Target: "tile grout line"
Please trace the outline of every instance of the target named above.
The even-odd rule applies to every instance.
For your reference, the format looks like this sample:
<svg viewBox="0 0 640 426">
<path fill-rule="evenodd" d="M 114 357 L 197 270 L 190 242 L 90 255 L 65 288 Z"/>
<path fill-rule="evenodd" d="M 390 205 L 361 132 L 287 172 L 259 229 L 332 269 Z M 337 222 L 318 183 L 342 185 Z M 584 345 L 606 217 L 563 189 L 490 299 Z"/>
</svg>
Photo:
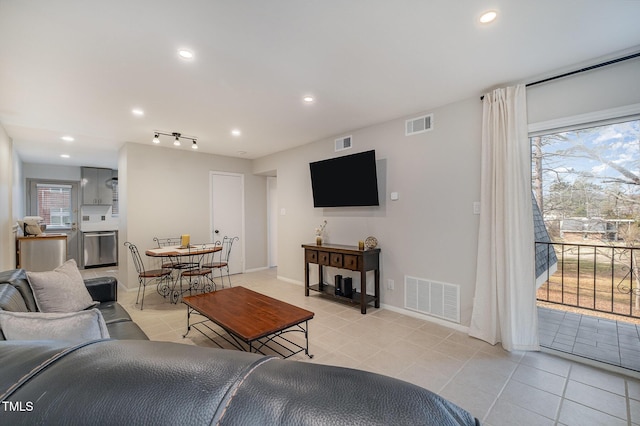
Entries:
<svg viewBox="0 0 640 426">
<path fill-rule="evenodd" d="M 521 363 L 524 358 L 524 354 L 520 359 L 517 364 L 518 366 L 515 368 L 513 370 L 509 375 L 507 379 L 496 396 L 494 400 L 488 409 L 485 415 L 482 420 L 484 423 L 495 406 L 498 400 L 510 382 L 513 376 L 517 370 Z"/>
<path fill-rule="evenodd" d="M 627 422 L 628 426 L 632 426 L 631 410 L 630 403 L 630 399 L 628 385 L 628 381 L 626 378 L 622 380 L 624 380 L 625 388 L 626 405 L 627 415 Z"/>
<path fill-rule="evenodd" d="M 559 420 L 566 397 L 566 393 L 568 386 L 570 378 L 571 373 L 573 368 L 572 362 L 569 366 L 569 370 L 568 370 L 565 382 L 560 401 L 555 418 L 555 425 L 559 425 Z"/>
</svg>

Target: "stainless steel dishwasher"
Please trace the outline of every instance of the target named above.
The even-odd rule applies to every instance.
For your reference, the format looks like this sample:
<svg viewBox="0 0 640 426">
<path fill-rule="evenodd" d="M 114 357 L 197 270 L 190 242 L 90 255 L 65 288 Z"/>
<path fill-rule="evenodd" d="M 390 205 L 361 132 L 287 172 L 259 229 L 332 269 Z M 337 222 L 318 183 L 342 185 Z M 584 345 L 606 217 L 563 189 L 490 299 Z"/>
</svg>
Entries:
<svg viewBox="0 0 640 426">
<path fill-rule="evenodd" d="M 83 245 L 83 266 L 86 268 L 117 265 L 118 256 L 117 231 L 98 231 L 94 232 L 82 232 L 83 237 L 82 239 Z"/>
</svg>

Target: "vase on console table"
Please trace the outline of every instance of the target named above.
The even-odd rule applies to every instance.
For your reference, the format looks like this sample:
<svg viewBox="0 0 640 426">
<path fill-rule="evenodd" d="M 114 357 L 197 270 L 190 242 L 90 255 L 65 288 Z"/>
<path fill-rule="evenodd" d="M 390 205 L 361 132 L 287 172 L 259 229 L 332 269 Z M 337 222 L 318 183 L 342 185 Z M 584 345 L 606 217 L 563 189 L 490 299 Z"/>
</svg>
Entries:
<svg viewBox="0 0 640 426">
<path fill-rule="evenodd" d="M 316 228 L 315 227 L 316 241 L 316 245 L 321 246 L 323 241 L 323 237 L 322 236 L 324 231 L 327 224 L 327 220 L 324 220 L 321 226 Z"/>
</svg>

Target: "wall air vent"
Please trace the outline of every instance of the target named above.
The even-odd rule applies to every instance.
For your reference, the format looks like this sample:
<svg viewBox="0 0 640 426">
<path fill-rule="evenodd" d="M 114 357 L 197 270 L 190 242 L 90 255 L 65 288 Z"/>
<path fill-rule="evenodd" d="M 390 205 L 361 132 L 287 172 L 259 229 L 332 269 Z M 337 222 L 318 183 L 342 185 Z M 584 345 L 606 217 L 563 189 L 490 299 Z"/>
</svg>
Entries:
<svg viewBox="0 0 640 426">
<path fill-rule="evenodd" d="M 409 276 L 405 276 L 405 308 L 440 318 L 460 324 L 460 287 L 457 285 L 438 282 Z"/>
<path fill-rule="evenodd" d="M 405 136 L 413 135 L 426 132 L 432 130 L 433 126 L 433 114 L 429 114 L 424 116 L 423 116 L 406 120 L 405 125 Z"/>
<path fill-rule="evenodd" d="M 335 152 L 346 150 L 352 148 L 352 136 L 350 135 L 335 140 Z"/>
</svg>

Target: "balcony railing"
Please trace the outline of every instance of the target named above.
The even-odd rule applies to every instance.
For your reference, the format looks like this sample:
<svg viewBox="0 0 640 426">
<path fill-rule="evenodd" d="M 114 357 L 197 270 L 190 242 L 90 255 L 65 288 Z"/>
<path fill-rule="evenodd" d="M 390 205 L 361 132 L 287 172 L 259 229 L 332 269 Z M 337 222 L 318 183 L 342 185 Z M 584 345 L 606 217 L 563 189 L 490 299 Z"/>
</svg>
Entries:
<svg viewBox="0 0 640 426">
<path fill-rule="evenodd" d="M 605 245 L 593 245 L 565 243 L 536 242 L 536 247 L 539 251 L 538 257 L 542 254 L 547 256 L 546 265 L 552 265 L 547 270 L 545 280 L 537 291 L 537 300 L 579 308 L 632 317 L 640 317 L 640 248 Z M 554 252 L 557 259 L 557 269 L 553 268 Z M 539 249 L 541 245 L 547 248 L 543 251 Z"/>
</svg>

